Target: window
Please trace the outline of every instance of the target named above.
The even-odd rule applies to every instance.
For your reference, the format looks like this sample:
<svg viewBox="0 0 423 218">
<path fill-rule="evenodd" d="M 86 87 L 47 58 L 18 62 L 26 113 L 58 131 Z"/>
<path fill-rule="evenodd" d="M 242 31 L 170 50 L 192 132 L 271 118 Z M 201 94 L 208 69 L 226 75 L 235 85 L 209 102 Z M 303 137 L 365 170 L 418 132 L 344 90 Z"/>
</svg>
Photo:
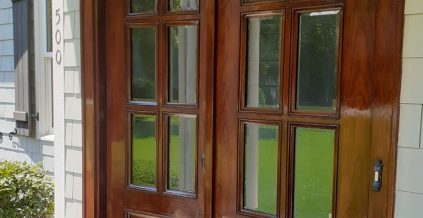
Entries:
<svg viewBox="0 0 423 218">
<path fill-rule="evenodd" d="M 48 140 L 51 140 L 54 133 L 53 128 L 54 124 L 53 115 L 53 79 L 52 66 L 53 62 L 52 57 L 52 13 L 52 0 L 42 0 L 40 1 L 34 1 L 34 22 L 35 70 L 35 109 L 34 114 L 37 118 L 36 131 L 36 137 Z"/>
</svg>

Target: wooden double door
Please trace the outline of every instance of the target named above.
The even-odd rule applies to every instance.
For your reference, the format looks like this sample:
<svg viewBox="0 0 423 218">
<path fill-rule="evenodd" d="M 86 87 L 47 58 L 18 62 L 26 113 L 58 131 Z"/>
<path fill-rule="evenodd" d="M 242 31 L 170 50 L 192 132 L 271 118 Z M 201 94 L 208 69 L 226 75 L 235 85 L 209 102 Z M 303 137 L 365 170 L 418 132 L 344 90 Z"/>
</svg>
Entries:
<svg viewBox="0 0 423 218">
<path fill-rule="evenodd" d="M 372 133 L 372 110 L 374 31 L 375 2 L 366 0 L 131 0 L 122 1 L 107 0 L 105 4 L 106 84 L 106 137 L 107 150 L 106 201 L 108 217 L 294 217 L 298 218 L 367 217 L 374 180 L 381 181 L 379 171 L 374 179 L 371 153 Z"/>
</svg>

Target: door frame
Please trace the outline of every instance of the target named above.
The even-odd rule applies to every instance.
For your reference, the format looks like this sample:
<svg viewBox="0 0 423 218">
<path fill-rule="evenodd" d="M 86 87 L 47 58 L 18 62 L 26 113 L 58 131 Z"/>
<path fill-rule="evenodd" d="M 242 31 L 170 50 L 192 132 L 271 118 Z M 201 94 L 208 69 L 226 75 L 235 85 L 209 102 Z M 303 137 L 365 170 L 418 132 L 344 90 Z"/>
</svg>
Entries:
<svg viewBox="0 0 423 218">
<path fill-rule="evenodd" d="M 375 21 L 374 56 L 372 61 L 374 68 L 372 115 L 372 142 L 370 166 L 377 160 L 382 160 L 384 164 L 383 185 L 381 192 L 376 193 L 369 187 L 369 217 L 384 217 L 393 218 L 394 214 L 398 132 L 399 120 L 399 107 L 402 65 L 402 50 L 405 0 L 393 0 L 379 1 L 373 0 L 376 7 Z M 105 42 L 105 4 L 103 0 L 80 0 L 81 20 L 82 95 L 83 99 L 83 188 L 84 192 L 83 203 L 83 215 L 88 218 L 101 217 L 106 217 L 106 154 L 105 144 L 106 125 L 105 110 L 106 95 Z M 206 140 L 206 148 L 207 158 L 205 183 L 206 193 L 205 214 L 212 218 L 213 156 L 213 133 Z M 215 16 L 210 16 L 206 21 L 215 23 L 209 28 L 213 35 L 213 39 L 208 45 L 214 52 L 216 43 L 216 25 Z M 207 125 L 210 129 L 214 129 L 213 112 L 207 114 Z M 214 14 L 217 7 L 215 1 L 209 1 L 210 11 Z M 214 99 L 215 90 L 211 90 L 209 98 Z M 372 176 L 372 169 L 369 169 L 369 180 Z M 215 88 L 213 75 L 210 80 Z M 216 63 L 213 59 L 210 63 Z M 212 102 L 211 108 L 215 108 Z"/>
</svg>

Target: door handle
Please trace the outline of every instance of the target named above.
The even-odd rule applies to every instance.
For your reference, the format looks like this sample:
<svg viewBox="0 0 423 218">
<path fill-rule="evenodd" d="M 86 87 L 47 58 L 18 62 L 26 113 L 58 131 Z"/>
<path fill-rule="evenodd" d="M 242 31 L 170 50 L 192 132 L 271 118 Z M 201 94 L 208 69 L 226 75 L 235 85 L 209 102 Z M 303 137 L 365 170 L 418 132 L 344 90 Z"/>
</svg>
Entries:
<svg viewBox="0 0 423 218">
<path fill-rule="evenodd" d="M 374 168 L 374 174 L 373 187 L 373 191 L 375 192 L 379 192 L 381 190 L 382 182 L 382 178 L 383 164 L 381 160 L 377 160 L 375 163 Z"/>
</svg>

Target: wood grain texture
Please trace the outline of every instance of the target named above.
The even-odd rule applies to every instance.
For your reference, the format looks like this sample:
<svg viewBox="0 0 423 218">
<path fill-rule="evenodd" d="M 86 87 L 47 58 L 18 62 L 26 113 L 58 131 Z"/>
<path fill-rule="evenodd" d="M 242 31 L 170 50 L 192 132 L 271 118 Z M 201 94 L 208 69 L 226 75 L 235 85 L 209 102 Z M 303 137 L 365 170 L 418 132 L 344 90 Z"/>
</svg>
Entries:
<svg viewBox="0 0 423 218">
<path fill-rule="evenodd" d="M 342 100 L 341 107 L 341 119 L 340 140 L 339 163 L 337 217 L 367 217 L 368 209 L 368 192 L 370 183 L 369 179 L 371 139 L 371 116 L 373 65 L 374 47 L 374 36 L 376 1 L 358 1 L 350 0 L 345 2 L 344 11 L 344 44 L 342 69 L 341 96 Z"/>
<path fill-rule="evenodd" d="M 239 120 L 257 120 L 280 123 L 281 139 L 279 183 L 279 217 L 290 217 L 291 200 L 289 194 L 291 166 L 288 152 L 290 129 L 289 123 L 304 125 L 334 126 L 339 128 L 338 166 L 335 217 L 393 217 L 396 155 L 395 144 L 397 139 L 399 94 L 401 63 L 401 48 L 404 0 L 375 1 L 353 0 L 305 0 L 252 2 L 243 4 L 239 1 L 209 0 L 201 2 L 202 13 L 198 15 L 194 13 L 170 15 L 165 9 L 165 4 L 160 3 L 158 13 L 167 14 L 161 19 L 143 16 L 144 22 L 164 22 L 188 20 L 201 20 L 200 43 L 200 55 L 205 61 L 199 67 L 199 101 L 205 101 L 197 107 L 177 107 L 164 104 L 163 84 L 159 84 L 159 102 L 157 106 L 148 106 L 127 102 L 127 80 L 122 79 L 128 59 L 125 49 L 125 23 L 140 23 L 139 15 L 126 15 L 127 6 L 121 1 L 81 1 L 82 30 L 84 119 L 84 217 L 123 217 L 128 213 L 134 216 L 244 217 L 238 212 L 239 186 L 237 179 L 239 168 L 237 157 L 239 153 Z M 199 127 L 202 131 L 199 151 L 206 154 L 205 175 L 197 182 L 202 183 L 201 200 L 179 198 L 174 196 L 163 196 L 127 188 L 125 168 L 127 161 L 125 147 L 127 133 L 127 112 L 145 110 L 166 113 L 181 113 L 200 114 Z M 308 9 L 341 6 L 343 10 L 343 33 L 339 117 L 326 117 L 315 114 L 290 114 L 290 92 L 292 61 L 291 49 L 295 44 L 292 38 L 295 24 L 293 9 Z M 282 110 L 277 113 L 244 110 L 240 112 L 240 58 L 241 14 L 268 12 L 284 11 L 285 28 L 282 75 Z M 377 159 L 382 159 L 385 165 L 384 180 L 381 193 L 372 193 L 372 162 Z M 164 38 L 160 38 L 159 50 L 165 49 Z M 163 72 L 163 65 L 159 65 L 159 72 Z M 163 132 L 164 126 L 160 124 L 159 129 Z M 159 82 L 163 79 L 159 74 Z M 159 164 L 163 164 L 162 156 Z"/>
<path fill-rule="evenodd" d="M 106 198 L 107 208 L 106 217 L 123 217 L 125 207 L 124 203 L 126 197 L 125 192 L 126 180 L 125 176 L 126 158 L 126 136 L 126 116 L 124 106 L 126 102 L 125 69 L 126 63 L 125 46 L 125 24 L 123 19 L 125 15 L 124 5 L 124 1 L 117 1 L 109 0 L 105 2 L 105 22 L 107 26 L 105 30 L 105 48 L 106 56 L 105 60 L 106 68 L 106 87 L 109 87 L 106 91 L 106 115 L 107 119 L 106 128 L 106 140 L 107 160 L 106 175 L 107 193 Z"/>
<path fill-rule="evenodd" d="M 81 1 L 81 29 L 82 75 L 83 121 L 83 156 L 84 200 L 83 213 L 86 218 L 106 217 L 106 149 L 104 149 L 105 141 L 105 101 L 105 77 L 104 59 L 105 55 L 104 44 L 104 5 L 103 1 Z"/>
<path fill-rule="evenodd" d="M 394 214 L 394 208 L 396 172 L 396 165 L 399 118 L 400 86 L 402 66 L 402 49 L 405 0 L 387 0 L 385 1 L 379 1 L 376 13 L 376 26 L 375 30 L 376 38 L 376 47 L 374 65 L 373 105 L 372 128 L 372 151 L 371 164 L 378 160 L 382 160 L 384 167 L 382 177 L 383 184 L 380 192 L 376 193 L 370 190 L 369 207 L 369 217 L 382 218 L 393 218 Z"/>
<path fill-rule="evenodd" d="M 106 127 L 107 145 L 107 217 L 122 217 L 125 210 L 137 211 L 176 217 L 202 217 L 211 213 L 210 204 L 211 192 L 205 186 L 211 187 L 211 166 L 208 162 L 212 160 L 212 127 L 212 117 L 213 83 L 209 82 L 213 75 L 214 55 L 214 34 L 210 34 L 214 27 L 214 3 L 210 0 L 201 1 L 202 6 L 200 12 L 174 13 L 167 12 L 165 1 L 159 1 L 157 13 L 153 14 L 132 14 L 127 11 L 129 2 L 110 1 L 105 2 L 106 7 L 105 14 L 107 26 L 105 33 L 106 45 L 106 86 L 110 88 L 106 92 L 106 111 L 107 123 Z M 166 183 L 168 164 L 166 153 L 168 144 L 166 139 L 168 128 L 165 117 L 170 114 L 190 114 L 198 116 L 198 123 L 197 158 L 206 153 L 206 166 L 204 172 L 199 157 L 196 162 L 197 176 L 197 192 L 193 195 L 187 196 L 187 194 L 167 190 Z M 188 24 L 198 24 L 199 28 L 198 71 L 197 83 L 198 97 L 197 105 L 178 105 L 167 103 L 168 96 L 168 53 L 168 25 L 185 25 Z M 149 190 L 141 189 L 129 184 L 131 161 L 131 124 L 128 113 L 152 113 L 157 114 L 157 151 L 156 188 Z M 156 104 L 131 101 L 131 57 L 130 28 L 154 24 L 157 28 L 156 37 Z"/>
</svg>

